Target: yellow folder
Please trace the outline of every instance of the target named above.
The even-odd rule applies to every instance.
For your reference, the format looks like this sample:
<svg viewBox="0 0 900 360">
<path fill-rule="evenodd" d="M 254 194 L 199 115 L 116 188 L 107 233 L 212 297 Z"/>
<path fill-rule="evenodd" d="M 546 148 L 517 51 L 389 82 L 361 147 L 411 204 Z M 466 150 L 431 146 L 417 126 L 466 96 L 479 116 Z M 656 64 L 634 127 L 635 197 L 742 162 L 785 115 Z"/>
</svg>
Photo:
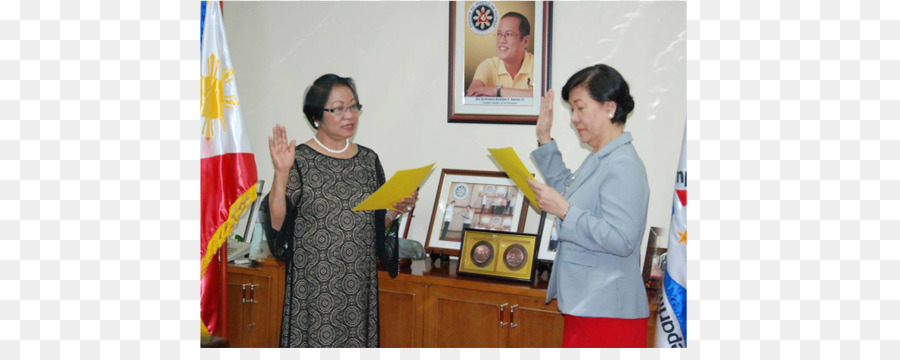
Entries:
<svg viewBox="0 0 900 360">
<path fill-rule="evenodd" d="M 402 170 L 398 171 L 384 184 L 368 198 L 351 210 L 354 211 L 361 211 L 387 209 L 393 209 L 393 203 L 397 202 L 411 195 L 428 175 L 431 171 L 435 163 L 426 166 L 414 169 Z"/>
<path fill-rule="evenodd" d="M 533 175 L 529 172 L 522 161 L 511 147 L 506 148 L 488 149 L 488 150 L 502 169 L 513 181 L 539 213 L 541 210 L 535 198 L 535 194 L 527 184 L 526 179 L 535 179 Z"/>
</svg>

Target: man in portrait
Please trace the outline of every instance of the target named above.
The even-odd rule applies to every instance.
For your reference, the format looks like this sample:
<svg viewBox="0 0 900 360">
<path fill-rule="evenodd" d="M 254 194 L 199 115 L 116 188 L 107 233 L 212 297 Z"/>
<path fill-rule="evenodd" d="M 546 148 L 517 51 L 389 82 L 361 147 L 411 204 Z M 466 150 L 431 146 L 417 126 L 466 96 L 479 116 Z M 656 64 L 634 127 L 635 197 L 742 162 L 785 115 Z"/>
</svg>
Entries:
<svg viewBox="0 0 900 360">
<path fill-rule="evenodd" d="M 486 59 L 480 63 L 475 72 L 473 79 L 465 95 L 469 97 L 533 97 L 534 77 L 533 73 L 534 63 L 533 54 L 526 51 L 531 41 L 531 24 L 525 16 L 516 12 L 509 12 L 502 16 L 497 28 L 496 41 L 497 56 Z"/>
</svg>

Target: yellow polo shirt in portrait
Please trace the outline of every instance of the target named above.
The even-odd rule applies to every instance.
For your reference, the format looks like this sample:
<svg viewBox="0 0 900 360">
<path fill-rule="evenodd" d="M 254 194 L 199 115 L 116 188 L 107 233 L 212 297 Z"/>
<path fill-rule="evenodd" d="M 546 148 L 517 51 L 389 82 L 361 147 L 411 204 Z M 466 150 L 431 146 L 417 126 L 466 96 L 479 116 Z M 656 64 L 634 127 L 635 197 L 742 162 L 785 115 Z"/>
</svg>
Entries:
<svg viewBox="0 0 900 360">
<path fill-rule="evenodd" d="M 497 56 L 489 58 L 481 62 L 477 68 L 472 80 L 481 80 L 487 87 L 495 87 L 500 84 L 503 88 L 525 89 L 529 89 L 533 88 L 535 81 L 533 74 L 533 55 L 526 50 L 523 61 L 523 65 L 514 80 L 507 70 L 503 62 Z"/>
</svg>

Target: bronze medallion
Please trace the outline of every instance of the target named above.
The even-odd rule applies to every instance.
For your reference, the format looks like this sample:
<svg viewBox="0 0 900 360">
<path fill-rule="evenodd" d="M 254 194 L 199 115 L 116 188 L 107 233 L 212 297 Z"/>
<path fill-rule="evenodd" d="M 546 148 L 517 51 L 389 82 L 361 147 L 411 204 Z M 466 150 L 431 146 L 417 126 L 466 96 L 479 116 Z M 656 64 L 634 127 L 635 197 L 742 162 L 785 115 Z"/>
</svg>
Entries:
<svg viewBox="0 0 900 360">
<path fill-rule="evenodd" d="M 513 244 L 507 248 L 504 252 L 503 257 L 503 261 L 507 268 L 514 271 L 523 268 L 527 262 L 528 255 L 528 251 L 522 245 L 518 244 Z"/>
<path fill-rule="evenodd" d="M 487 266 L 492 260 L 494 255 L 494 251 L 493 247 L 489 242 L 485 241 L 480 241 L 474 245 L 472 249 L 470 254 L 472 261 L 476 266 L 483 267 Z"/>
</svg>

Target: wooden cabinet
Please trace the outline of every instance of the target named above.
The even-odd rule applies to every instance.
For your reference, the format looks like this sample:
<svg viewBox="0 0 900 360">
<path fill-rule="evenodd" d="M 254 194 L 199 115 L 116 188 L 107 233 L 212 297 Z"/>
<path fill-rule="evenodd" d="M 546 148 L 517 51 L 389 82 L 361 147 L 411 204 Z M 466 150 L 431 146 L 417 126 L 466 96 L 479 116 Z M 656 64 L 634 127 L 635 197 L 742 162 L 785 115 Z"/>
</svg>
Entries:
<svg viewBox="0 0 900 360">
<path fill-rule="evenodd" d="M 284 265 L 271 259 L 266 259 L 253 266 L 232 265 L 228 267 L 228 312 L 227 316 L 228 326 L 228 338 L 230 347 L 277 347 L 280 333 L 280 322 L 281 318 L 284 292 Z"/>
<path fill-rule="evenodd" d="M 433 267 L 427 260 L 414 261 L 411 268 L 403 270 L 393 279 L 384 271 L 378 271 L 379 284 L 380 338 L 382 347 L 418 348 L 423 347 L 559 347 L 562 339 L 563 317 L 557 310 L 556 303 L 544 304 L 546 282 L 539 282 L 535 285 L 455 275 L 456 262 Z M 284 292 L 284 264 L 267 258 L 254 266 L 228 266 L 228 340 L 231 347 L 278 347 Z"/>
<path fill-rule="evenodd" d="M 510 319 L 508 310 L 511 306 L 508 297 L 498 293 L 490 293 L 443 286 L 437 286 L 430 289 L 429 302 L 430 313 L 434 318 L 428 320 L 429 325 L 426 331 L 425 347 L 465 347 L 488 348 L 507 347 L 509 323 Z"/>
<path fill-rule="evenodd" d="M 379 279 L 380 343 L 382 347 L 393 347 L 400 348 L 421 347 L 423 335 L 426 284 L 413 282 L 387 281 Z"/>
<path fill-rule="evenodd" d="M 563 317 L 557 310 L 556 303 L 544 304 L 546 281 L 535 285 L 459 276 L 455 274 L 455 261 L 438 268 L 424 261 L 413 262 L 413 268 L 403 272 L 393 279 L 384 271 L 379 271 L 381 338 L 381 347 L 472 347 L 487 348 L 510 347 L 560 347 L 562 340 Z"/>
<path fill-rule="evenodd" d="M 552 348 L 561 346 L 563 330 L 563 316 L 557 309 L 555 300 L 548 305 L 543 304 L 543 298 L 539 300 L 539 303 L 535 303 L 536 298 L 523 298 L 519 297 L 514 304 L 510 306 L 509 347 L 517 347 L 522 348 L 529 347 Z"/>
</svg>

